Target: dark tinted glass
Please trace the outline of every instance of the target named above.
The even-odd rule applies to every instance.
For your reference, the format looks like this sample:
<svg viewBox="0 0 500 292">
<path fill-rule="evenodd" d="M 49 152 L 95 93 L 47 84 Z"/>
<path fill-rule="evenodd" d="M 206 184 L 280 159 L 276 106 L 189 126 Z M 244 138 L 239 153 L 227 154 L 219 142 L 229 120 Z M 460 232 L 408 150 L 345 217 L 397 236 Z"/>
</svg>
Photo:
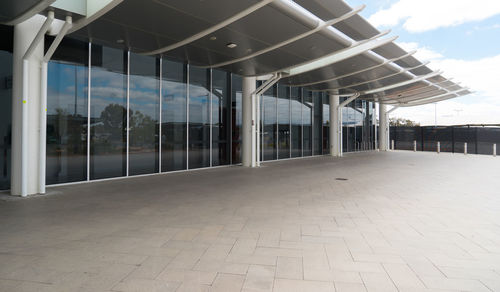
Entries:
<svg viewBox="0 0 500 292">
<path fill-rule="evenodd" d="M 130 59 L 129 119 L 129 175 L 146 174 L 158 172 L 159 161 L 158 148 L 158 137 L 159 133 L 158 129 L 159 107 L 159 60 L 153 57 L 131 54 Z"/>
<path fill-rule="evenodd" d="M 312 92 L 304 90 L 303 100 L 302 107 L 303 129 L 303 156 L 312 156 L 312 118 L 313 114 L 312 107 L 313 109 L 312 97 Z"/>
<path fill-rule="evenodd" d="M 275 86 L 265 92 L 261 97 L 261 118 L 262 130 L 261 139 L 262 151 L 261 151 L 263 160 L 273 160 L 277 159 L 277 151 L 276 147 L 277 133 L 277 105 L 276 90 L 276 86 Z"/>
<path fill-rule="evenodd" d="M 323 135 L 322 136 L 323 154 L 328 154 L 329 152 L 329 127 L 330 127 L 329 98 L 328 94 L 322 94 L 322 98 L 323 104 L 322 103 L 323 113 L 323 126 L 322 131 Z"/>
<path fill-rule="evenodd" d="M 225 165 L 230 164 L 230 148 L 231 126 L 230 121 L 231 97 L 229 93 L 230 75 L 224 71 L 214 70 L 212 72 L 212 166 Z"/>
<path fill-rule="evenodd" d="M 322 103 L 322 95 L 318 92 L 313 92 L 313 102 L 314 104 L 313 109 L 314 113 L 313 128 L 313 146 L 314 150 L 313 155 L 322 155 L 322 114 L 323 110 Z"/>
<path fill-rule="evenodd" d="M 161 140 L 162 148 L 162 171 L 169 171 L 186 169 L 186 136 L 187 130 L 186 126 L 187 100 L 187 85 L 186 80 L 187 76 L 186 65 L 184 64 L 163 59 L 162 64 L 162 136 Z"/>
<path fill-rule="evenodd" d="M 46 184 L 53 184 L 87 180 L 87 143 L 88 109 L 88 43 L 65 39 L 59 46 L 48 66 L 47 101 L 47 139 Z"/>
<path fill-rule="evenodd" d="M 290 98 L 291 102 L 291 157 L 302 157 L 302 98 L 301 94 L 302 90 L 301 88 L 293 87 L 291 89 L 291 94 Z"/>
<path fill-rule="evenodd" d="M 232 163 L 234 164 L 241 163 L 241 138 L 242 116 L 242 78 L 236 75 L 232 75 L 232 112 L 231 116 L 232 134 Z"/>
<path fill-rule="evenodd" d="M 190 169 L 210 166 L 210 112 L 209 99 L 210 95 L 209 70 L 198 68 L 199 67 L 190 66 L 189 71 L 189 162 L 188 167 Z"/>
<path fill-rule="evenodd" d="M 122 176 L 126 175 L 126 135 L 127 113 L 126 93 L 127 87 L 127 53 L 123 51 L 115 49 L 93 45 L 91 55 L 92 62 L 91 73 L 91 152 L 90 175 L 91 179 L 98 179 Z"/>
<path fill-rule="evenodd" d="M 279 84 L 278 89 L 278 151 L 278 155 L 279 159 L 290 158 L 290 87 Z"/>
<path fill-rule="evenodd" d="M 11 149 L 12 103 L 12 55 L 13 33 L 13 27 L 0 25 L 0 35 L 2 35 L 0 42 L 0 126 L 0 190 L 10 189 L 10 183 L 11 169 L 10 165 L 11 159 Z"/>
</svg>

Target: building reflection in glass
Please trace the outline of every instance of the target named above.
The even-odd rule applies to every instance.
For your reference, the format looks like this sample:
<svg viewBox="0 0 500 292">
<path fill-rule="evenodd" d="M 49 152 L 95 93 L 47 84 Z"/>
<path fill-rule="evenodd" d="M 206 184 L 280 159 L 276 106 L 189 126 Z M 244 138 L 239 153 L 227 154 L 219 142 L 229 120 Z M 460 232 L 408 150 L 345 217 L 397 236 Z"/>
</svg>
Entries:
<svg viewBox="0 0 500 292">
<path fill-rule="evenodd" d="M 190 66 L 189 71 L 189 163 L 188 165 L 189 169 L 208 167 L 210 166 L 210 108 L 209 103 L 210 95 L 209 70 L 198 68 L 199 67 Z"/>
<path fill-rule="evenodd" d="M 290 99 L 291 101 L 291 157 L 302 157 L 302 107 L 303 109 L 302 102 L 302 89 L 297 87 L 293 87 L 290 89 L 291 91 Z"/>
<path fill-rule="evenodd" d="M 278 158 L 283 159 L 290 158 L 290 87 L 280 84 L 278 84 L 278 122 Z"/>
<path fill-rule="evenodd" d="M 276 85 L 266 91 L 261 97 L 261 132 L 262 130 L 261 136 L 262 160 L 273 160 L 277 159 L 277 100 L 276 95 L 277 87 Z"/>
</svg>

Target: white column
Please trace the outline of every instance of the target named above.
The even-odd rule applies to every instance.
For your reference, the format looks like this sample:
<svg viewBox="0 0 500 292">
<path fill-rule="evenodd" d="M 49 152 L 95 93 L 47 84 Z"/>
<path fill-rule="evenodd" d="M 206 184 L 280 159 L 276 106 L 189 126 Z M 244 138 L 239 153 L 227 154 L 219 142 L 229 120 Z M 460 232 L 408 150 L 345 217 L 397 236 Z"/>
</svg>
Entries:
<svg viewBox="0 0 500 292">
<path fill-rule="evenodd" d="M 252 94 L 256 89 L 256 77 L 243 77 L 242 88 L 243 93 L 242 98 L 242 165 L 248 167 L 252 166 L 252 136 L 254 136 L 252 130 Z"/>
<path fill-rule="evenodd" d="M 379 118 L 380 116 L 379 125 L 379 147 L 380 151 L 387 151 L 388 149 L 388 139 L 389 141 L 388 132 L 388 128 L 387 111 L 387 107 L 384 103 L 379 103 Z"/>
<path fill-rule="evenodd" d="M 23 68 L 23 57 L 25 53 L 43 24 L 45 20 L 45 17 L 37 15 L 14 27 L 13 77 L 12 129 L 12 150 L 11 163 L 12 167 L 11 178 L 11 194 L 19 196 L 23 194 L 23 188 L 25 194 L 29 195 L 38 193 L 40 144 L 39 140 L 40 122 L 41 62 L 43 58 L 43 54 L 44 42 L 43 38 L 35 49 L 29 61 L 29 64 Z M 28 92 L 23 97 L 23 83 Z M 23 81 L 23 70 L 27 71 L 25 77 Z M 23 107 L 24 105 L 26 115 L 23 115 Z M 23 175 L 25 178 L 25 184 L 23 187 Z M 23 131 L 23 123 L 25 127 L 25 131 Z M 24 172 L 22 165 L 24 160 Z"/>
<path fill-rule="evenodd" d="M 340 157 L 340 141 L 342 138 L 342 130 L 341 123 L 339 115 L 339 96 L 334 94 L 329 94 L 329 100 L 330 108 L 329 106 L 330 118 L 330 127 L 329 131 L 330 141 L 330 155 L 336 157 Z"/>
</svg>

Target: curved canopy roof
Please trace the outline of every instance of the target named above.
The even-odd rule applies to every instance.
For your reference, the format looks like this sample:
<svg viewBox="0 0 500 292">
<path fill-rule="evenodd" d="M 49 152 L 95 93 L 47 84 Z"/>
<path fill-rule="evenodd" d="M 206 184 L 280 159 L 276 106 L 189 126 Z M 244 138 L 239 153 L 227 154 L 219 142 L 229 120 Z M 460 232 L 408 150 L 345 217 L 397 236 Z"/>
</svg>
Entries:
<svg viewBox="0 0 500 292">
<path fill-rule="evenodd" d="M 169 0 L 106 0 L 111 3 L 109 11 L 90 21 L 83 19 L 76 22 L 71 36 L 109 46 L 129 49 L 134 52 L 149 55 L 162 55 L 182 60 L 194 65 L 210 68 L 221 68 L 243 76 L 262 76 L 279 73 L 282 82 L 291 86 L 302 86 L 311 90 L 331 92 L 342 95 L 360 94 L 360 98 L 401 106 L 409 106 L 435 102 L 468 94 L 469 90 L 443 77 L 442 72 L 435 72 L 414 57 L 414 52 L 407 52 L 394 43 L 395 37 L 386 36 L 388 32 L 380 32 L 357 13 L 365 7 L 352 8 L 341 0 L 221 0 L 201 1 Z"/>
</svg>

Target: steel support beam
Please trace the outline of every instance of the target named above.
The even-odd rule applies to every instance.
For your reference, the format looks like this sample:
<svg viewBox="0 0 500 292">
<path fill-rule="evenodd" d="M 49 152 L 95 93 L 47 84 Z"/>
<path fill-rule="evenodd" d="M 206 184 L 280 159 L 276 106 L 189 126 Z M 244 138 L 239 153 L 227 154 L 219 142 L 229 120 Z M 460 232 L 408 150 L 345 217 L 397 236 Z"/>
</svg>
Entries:
<svg viewBox="0 0 500 292">
<path fill-rule="evenodd" d="M 470 90 L 466 88 L 465 89 L 461 89 L 457 91 L 445 93 L 440 95 L 434 96 L 430 99 L 420 100 L 413 102 L 404 103 L 400 103 L 399 106 L 404 107 L 408 107 L 412 106 L 423 105 L 431 103 L 433 103 L 450 99 L 463 96 L 459 94 L 462 92 Z"/>
<path fill-rule="evenodd" d="M 362 73 L 375 69 L 405 58 L 410 56 L 416 53 L 416 49 L 402 56 L 395 58 L 386 60 L 382 63 L 353 72 L 331 78 L 313 82 L 298 84 L 294 84 L 290 86 L 302 87 L 314 85 L 333 81 L 341 79 L 347 77 Z"/>
<path fill-rule="evenodd" d="M 255 119 L 252 122 L 252 124 L 255 124 L 255 129 L 252 134 L 254 138 L 252 139 L 256 142 L 253 145 L 252 155 L 253 157 L 252 162 L 252 167 L 259 167 L 261 159 L 260 149 L 260 145 L 261 141 L 260 140 L 261 136 L 260 134 L 261 130 L 260 113 L 260 101 L 261 95 L 265 92 L 281 79 L 281 74 L 276 74 L 267 80 L 252 93 L 252 99 L 255 106 L 253 110 Z M 255 157 L 253 155 L 255 151 Z"/>
<path fill-rule="evenodd" d="M 66 16 L 66 20 L 64 24 L 44 56 L 41 65 L 41 84 L 40 112 L 39 135 L 39 165 L 38 192 L 41 194 L 45 194 L 46 190 L 46 138 L 47 131 L 46 127 L 47 121 L 47 99 L 48 63 L 62 40 L 72 25 L 72 16 Z"/>
<path fill-rule="evenodd" d="M 388 43 L 392 42 L 397 39 L 397 36 L 392 37 L 384 39 L 377 39 L 389 33 L 389 30 L 367 40 L 361 41 L 349 47 L 335 52 L 320 58 L 297 65 L 279 70 L 277 72 L 283 72 L 288 76 L 292 76 L 301 74 L 325 67 L 364 53 L 376 48 L 384 45 Z"/>
<path fill-rule="evenodd" d="M 437 71 L 425 75 L 419 76 L 413 79 L 406 81 L 386 86 L 378 88 L 371 90 L 365 91 L 361 94 L 371 94 L 380 92 L 408 85 L 422 81 L 426 79 L 434 77 L 439 75 L 442 74 L 442 71 Z"/>
<path fill-rule="evenodd" d="M 337 122 L 339 126 L 338 127 L 338 135 L 339 139 L 338 146 L 339 144 L 338 156 L 341 157 L 343 156 L 343 142 L 342 135 L 343 137 L 342 122 L 342 118 L 343 120 L 342 114 L 342 110 L 345 106 L 359 97 L 360 95 L 359 93 L 355 93 L 355 94 L 349 97 L 344 101 L 338 105 L 336 109 L 338 118 Z"/>
<path fill-rule="evenodd" d="M 373 82 L 399 75 L 410 71 L 429 64 L 429 62 L 425 62 L 425 63 L 410 68 L 406 68 L 402 69 L 397 72 L 391 74 L 365 81 L 351 84 L 347 86 L 322 90 L 322 91 L 337 90 L 345 89 L 355 87 L 361 85 L 367 84 Z"/>
</svg>

